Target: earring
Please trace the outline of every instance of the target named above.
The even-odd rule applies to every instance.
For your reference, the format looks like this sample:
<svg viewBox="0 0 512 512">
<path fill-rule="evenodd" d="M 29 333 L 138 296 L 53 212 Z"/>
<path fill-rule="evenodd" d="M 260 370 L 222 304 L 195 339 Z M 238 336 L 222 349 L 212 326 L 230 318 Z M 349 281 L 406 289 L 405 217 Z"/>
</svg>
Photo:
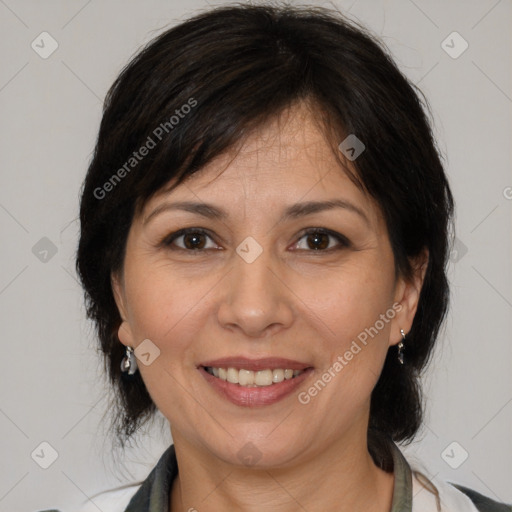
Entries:
<svg viewBox="0 0 512 512">
<path fill-rule="evenodd" d="M 121 363 L 121 367 L 122 377 L 130 378 L 134 375 L 138 368 L 136 360 L 134 353 L 133 348 L 127 345 L 126 349 L 126 353 Z"/>
<path fill-rule="evenodd" d="M 403 352 L 404 348 L 404 342 L 406 338 L 403 329 L 400 329 L 401 335 L 402 335 L 402 339 L 398 344 L 398 360 L 401 365 L 405 364 L 404 363 L 404 356 Z"/>
</svg>

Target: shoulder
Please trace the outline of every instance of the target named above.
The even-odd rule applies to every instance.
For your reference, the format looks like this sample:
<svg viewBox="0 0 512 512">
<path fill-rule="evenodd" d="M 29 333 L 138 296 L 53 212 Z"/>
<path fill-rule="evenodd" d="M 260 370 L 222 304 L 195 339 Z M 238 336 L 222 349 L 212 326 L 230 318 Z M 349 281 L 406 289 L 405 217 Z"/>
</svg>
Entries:
<svg viewBox="0 0 512 512">
<path fill-rule="evenodd" d="M 458 484 L 451 483 L 452 487 L 453 486 L 466 495 L 469 496 L 472 501 L 480 512 L 512 512 L 512 504 L 508 504 L 501 502 L 496 501 L 486 496 L 481 494 L 476 491 L 466 487 Z"/>
<path fill-rule="evenodd" d="M 124 512 L 128 504 L 132 497 L 137 491 L 140 488 L 141 484 L 133 484 L 103 492 L 94 496 L 87 500 L 77 512 L 98 512 L 98 509 L 107 512 Z"/>
<path fill-rule="evenodd" d="M 75 512 L 96 512 L 100 511 L 109 512 L 124 512 L 128 504 L 132 497 L 137 491 L 140 488 L 141 484 L 133 484 L 102 492 L 92 496 L 87 501 L 82 503 L 81 507 Z M 39 510 L 38 512 L 62 512 L 56 509 Z"/>
<path fill-rule="evenodd" d="M 92 496 L 81 504 L 81 505 L 75 512 L 125 512 L 133 497 L 139 500 L 135 505 L 131 504 L 131 508 L 136 507 L 141 499 L 145 500 L 153 487 L 158 487 L 158 489 L 165 491 L 172 482 L 178 471 L 176 457 L 173 443 L 171 444 L 158 461 L 144 481 L 130 484 L 96 494 Z M 37 512 L 66 512 L 55 509 L 38 510 Z"/>
<path fill-rule="evenodd" d="M 453 512 L 512 512 L 512 505 L 498 502 L 471 489 L 451 482 L 436 480 L 435 484 L 421 471 L 417 469 L 413 469 L 413 512 L 442 512 L 446 511 Z"/>
</svg>

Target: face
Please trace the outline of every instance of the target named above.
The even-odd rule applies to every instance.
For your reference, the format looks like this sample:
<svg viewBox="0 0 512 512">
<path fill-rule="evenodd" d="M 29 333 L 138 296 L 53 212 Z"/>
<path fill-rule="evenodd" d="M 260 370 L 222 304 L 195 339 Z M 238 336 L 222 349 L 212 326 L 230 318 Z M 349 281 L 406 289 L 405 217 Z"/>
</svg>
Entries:
<svg viewBox="0 0 512 512">
<path fill-rule="evenodd" d="M 377 204 L 349 180 L 306 110 L 297 106 L 289 115 L 253 134 L 237 154 L 220 157 L 173 190 L 156 194 L 134 220 L 128 238 L 123 273 L 113 279 L 114 292 L 123 321 L 119 330 L 120 342 L 135 348 L 145 341 L 146 362 L 138 360 L 139 371 L 156 406 L 169 421 L 174 441 L 180 440 L 227 463 L 241 464 L 247 454 L 263 468 L 302 462 L 343 439 L 347 441 L 366 434 L 371 391 L 376 384 L 389 346 L 401 341 L 400 328 L 408 333 L 415 313 L 422 277 L 408 282 L 395 278 L 394 260 L 386 226 Z M 184 202 L 197 203 L 197 208 L 180 209 L 172 204 Z M 315 208 L 305 205 L 312 202 L 321 204 Z M 327 202 L 339 202 L 329 209 Z"/>
</svg>

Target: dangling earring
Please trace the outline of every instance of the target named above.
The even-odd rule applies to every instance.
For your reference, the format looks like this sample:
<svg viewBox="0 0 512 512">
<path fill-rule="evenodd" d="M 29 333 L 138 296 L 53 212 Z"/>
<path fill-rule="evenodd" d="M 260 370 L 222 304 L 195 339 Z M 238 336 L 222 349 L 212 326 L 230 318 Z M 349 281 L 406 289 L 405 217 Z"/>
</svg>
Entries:
<svg viewBox="0 0 512 512">
<path fill-rule="evenodd" d="M 134 355 L 133 348 L 127 345 L 126 349 L 126 353 L 121 363 L 121 376 L 125 378 L 131 379 L 133 375 L 134 375 L 138 368 L 135 356 Z"/>
<path fill-rule="evenodd" d="M 404 363 L 404 356 L 403 352 L 404 348 L 404 344 L 405 338 L 406 340 L 405 334 L 403 329 L 400 329 L 401 335 L 402 335 L 402 339 L 398 344 L 398 360 L 401 365 L 405 364 Z"/>
</svg>

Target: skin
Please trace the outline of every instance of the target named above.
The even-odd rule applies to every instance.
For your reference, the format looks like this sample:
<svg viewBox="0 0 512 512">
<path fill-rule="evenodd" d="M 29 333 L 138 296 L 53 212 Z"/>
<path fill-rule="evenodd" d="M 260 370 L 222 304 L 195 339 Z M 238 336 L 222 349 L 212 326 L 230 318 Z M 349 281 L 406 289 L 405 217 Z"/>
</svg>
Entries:
<svg viewBox="0 0 512 512">
<path fill-rule="evenodd" d="M 148 366 L 138 363 L 140 373 L 155 404 L 169 421 L 180 470 L 168 501 L 172 511 L 213 511 L 224 510 L 259 511 L 390 511 L 395 477 L 374 465 L 366 441 L 371 393 L 379 377 L 389 347 L 401 341 L 400 328 L 407 333 L 411 328 L 423 281 L 427 255 L 417 262 L 413 279 L 395 278 L 394 259 L 387 230 L 378 205 L 350 181 L 335 158 L 305 105 L 296 105 L 287 113 L 251 135 L 238 153 L 222 155 L 173 191 L 162 191 L 149 200 L 130 228 L 123 272 L 112 276 L 114 294 L 123 321 L 119 329 L 119 341 L 134 348 L 148 338 L 160 349 L 160 355 Z M 275 404 L 251 408 L 235 405 L 218 395 L 196 368 L 203 361 L 237 355 L 253 358 L 282 357 L 309 363 L 315 371 L 296 391 Z M 299 392 L 306 391 L 348 348 L 357 335 L 373 324 L 396 303 L 402 307 L 393 319 L 305 406 L 296 399 Z M 342 198 L 361 209 L 366 218 L 344 207 L 279 222 L 283 209 L 291 203 Z M 208 202 L 226 210 L 228 216 L 225 220 L 211 219 L 186 211 L 166 210 L 147 218 L 162 204 L 180 200 Z M 250 265 L 235 250 L 248 235 L 255 239 L 264 252 Z M 209 236 L 182 236 L 166 247 L 160 240 L 186 227 L 208 229 Z M 244 466 L 237 454 L 249 441 L 262 455 L 254 466 Z M 351 244 L 344 245 L 331 236 L 304 236 L 305 228 L 324 228 L 345 236 Z"/>
</svg>

